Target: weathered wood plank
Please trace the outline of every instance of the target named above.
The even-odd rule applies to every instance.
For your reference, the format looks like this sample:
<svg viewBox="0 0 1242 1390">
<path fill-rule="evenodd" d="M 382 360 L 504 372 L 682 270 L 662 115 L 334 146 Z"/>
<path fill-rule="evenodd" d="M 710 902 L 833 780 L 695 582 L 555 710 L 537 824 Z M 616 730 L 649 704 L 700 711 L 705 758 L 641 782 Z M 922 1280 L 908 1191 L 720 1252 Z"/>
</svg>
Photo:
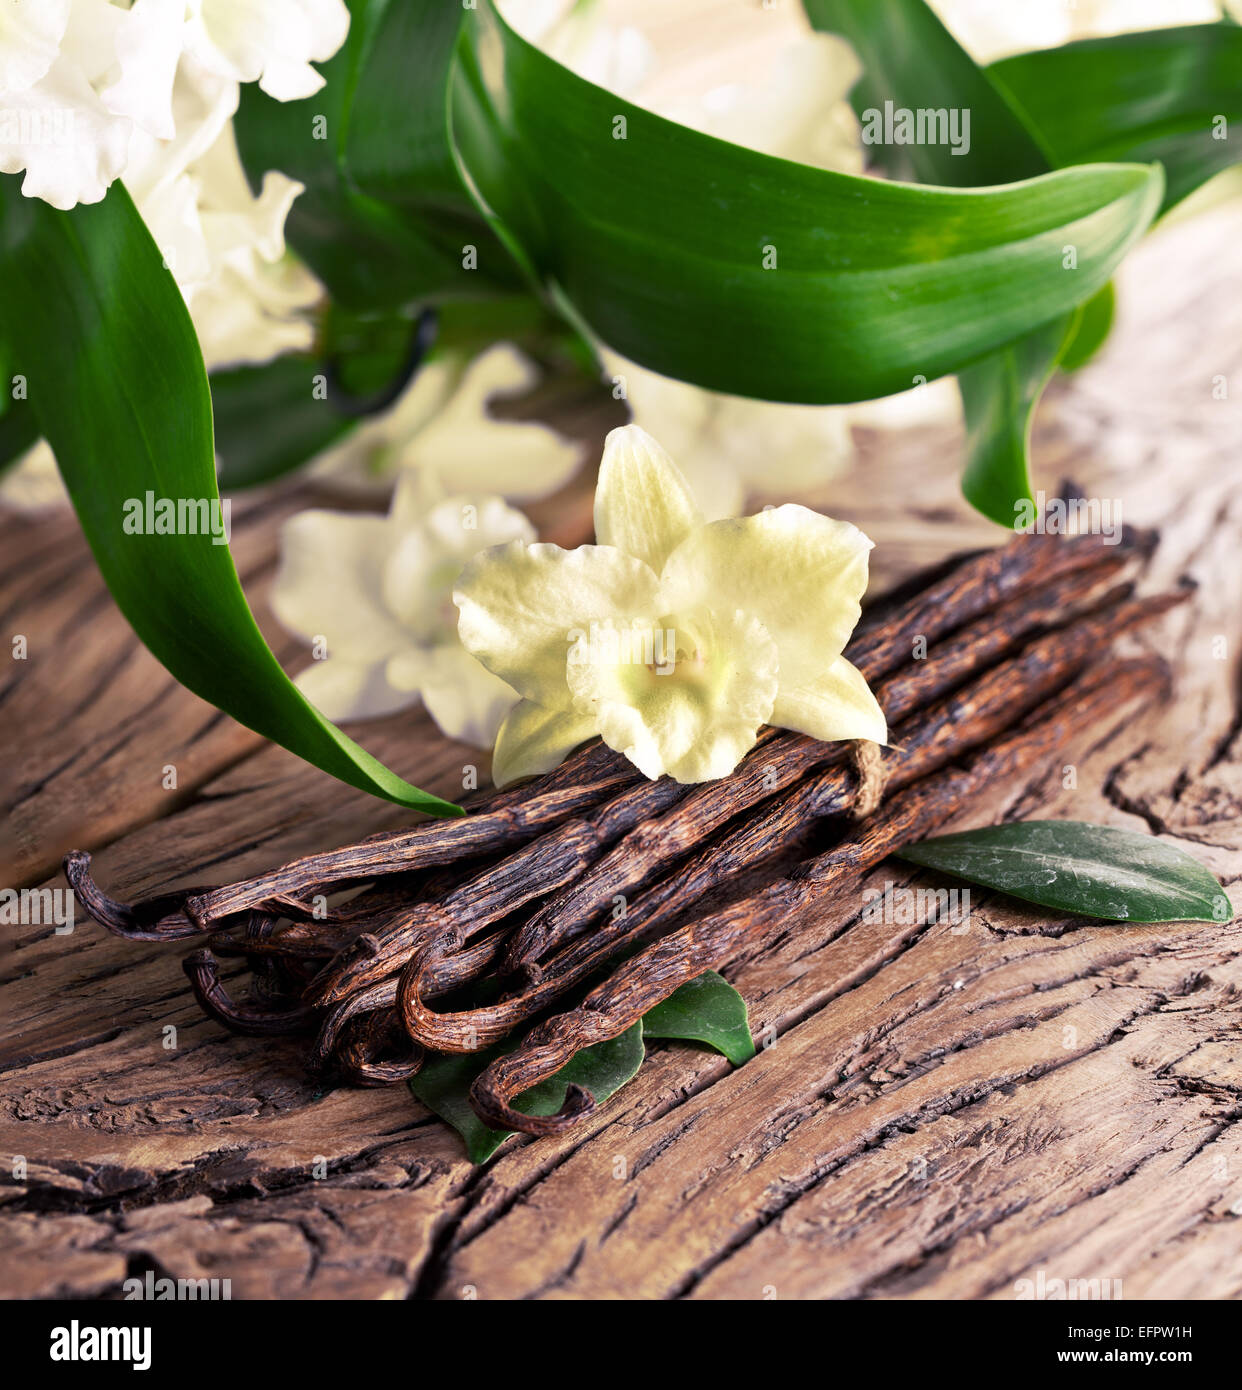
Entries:
<svg viewBox="0 0 1242 1390">
<path fill-rule="evenodd" d="M 0 1236 L 12 1294 L 114 1291 L 128 1269 L 232 1277 L 235 1296 L 609 1297 L 1016 1297 L 1021 1279 L 1122 1279 L 1125 1296 L 1238 1297 L 1242 1056 L 1237 1045 L 1242 978 L 1235 928 L 1226 925 L 1095 927 L 1054 919 L 979 893 L 968 928 L 805 919 L 736 975 L 755 1019 L 776 1041 L 742 1070 L 687 1045 L 658 1046 L 637 1080 L 565 1139 L 515 1144 L 485 1171 L 471 1169 L 452 1135 L 401 1091 L 316 1093 L 301 1070 L 297 1045 L 231 1038 L 196 1014 L 176 963 L 179 950 L 117 942 L 85 922 L 66 938 L 27 929 L 0 958 L 5 1004 L 0 1155 L 26 1155 L 25 1183 L 0 1164 Z M 1242 297 L 1221 290 L 1242 280 L 1242 211 L 1228 209 L 1161 234 L 1126 266 L 1118 335 L 1102 359 L 1057 393 L 1040 422 L 1038 486 L 1071 474 L 1093 496 L 1124 497 L 1127 521 L 1163 526 L 1153 585 L 1191 573 L 1201 584 L 1194 602 L 1144 639 L 1173 659 L 1179 684 L 1168 709 L 1084 734 L 1071 754 L 1076 786 L 1056 766 L 967 809 L 970 824 L 1004 814 L 1066 815 L 1152 829 L 1186 845 L 1233 887 L 1242 873 L 1242 743 L 1238 740 L 1242 509 L 1231 470 L 1242 401 Z M 279 750 L 266 749 L 204 784 L 188 804 L 114 838 L 98 857 L 102 880 L 124 894 L 231 876 L 395 822 L 401 812 L 334 786 Z M 868 530 L 901 570 L 997 533 L 956 500 L 957 443 L 937 431 L 893 446 L 868 435 L 866 461 L 830 505 Z M 368 744 L 421 784 L 451 793 L 466 754 L 409 719 L 369 728 Z M 909 869 L 882 865 L 870 882 L 913 881 Z M 1235 399 L 1212 400 L 1212 377 L 1224 375 Z"/>
</svg>

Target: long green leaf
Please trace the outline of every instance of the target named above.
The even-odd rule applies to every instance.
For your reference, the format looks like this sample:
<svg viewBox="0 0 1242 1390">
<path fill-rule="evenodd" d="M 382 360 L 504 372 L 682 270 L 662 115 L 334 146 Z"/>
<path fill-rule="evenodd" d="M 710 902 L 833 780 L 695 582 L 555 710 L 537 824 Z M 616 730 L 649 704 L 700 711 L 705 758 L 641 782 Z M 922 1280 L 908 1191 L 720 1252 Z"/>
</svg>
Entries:
<svg viewBox="0 0 1242 1390">
<path fill-rule="evenodd" d="M 1046 173 L 1054 166 L 1038 136 L 1002 91 L 965 51 L 924 0 L 804 0 L 814 27 L 840 33 L 852 42 L 864 64 L 864 77 L 851 97 L 861 119 L 869 106 L 882 108 L 885 102 L 912 110 L 942 108 L 970 113 L 971 143 L 965 155 L 946 143 L 870 147 L 891 172 L 909 173 L 924 182 L 966 187 L 999 183 Z M 1012 528 L 1018 502 L 1031 499 L 1029 452 L 1034 411 L 1062 353 L 1075 341 L 1081 313 L 1075 309 L 959 372 L 967 429 L 967 461 L 962 484 L 965 497 L 988 518 Z"/>
<path fill-rule="evenodd" d="M 1053 163 L 1061 166 L 1107 160 L 1161 161 L 1167 176 L 1162 211 L 1167 210 L 1218 172 L 1242 160 L 1242 28 L 1235 24 L 1205 24 L 1086 40 L 1005 59 L 988 67 L 988 75 L 1023 113 L 1049 151 Z"/>
<path fill-rule="evenodd" d="M 969 147 L 955 151 L 949 143 L 868 144 L 866 156 L 893 176 L 951 187 L 981 187 L 1045 174 L 1054 166 L 1036 135 L 923 0 L 804 0 L 805 10 L 814 29 L 838 34 L 850 41 L 864 68 L 850 98 L 861 119 L 868 110 L 882 110 L 886 101 L 911 110 L 940 109 L 970 113 Z"/>
<path fill-rule="evenodd" d="M 654 370 L 713 389 L 776 400 L 828 403 L 870 398 L 906 388 L 916 374 L 938 377 L 1067 312 L 1098 289 L 1150 220 L 1162 192 L 1158 168 L 1096 165 L 984 191 L 923 188 L 824 171 L 765 156 L 694 132 L 631 105 L 577 77 L 518 37 L 485 4 L 470 14 L 452 101 L 453 132 L 461 160 L 483 200 L 536 266 L 605 342 Z M 1077 246 L 1077 271 L 1062 269 L 1063 247 Z"/>
<path fill-rule="evenodd" d="M 901 859 L 945 872 L 1047 907 L 1110 920 L 1140 922 L 1189 921 L 1230 921 L 1234 909 L 1211 873 L 1184 852 L 1153 837 L 1100 825 L 1071 821 L 1030 821 L 1004 824 L 928 840 L 899 850 Z"/>
<path fill-rule="evenodd" d="M 420 791 L 388 770 L 323 718 L 286 677 L 254 624 L 227 547 L 213 534 L 134 534 L 125 527 L 128 502 L 145 511 L 145 499 L 217 503 L 210 400 L 201 355 L 185 304 L 148 231 L 120 182 L 101 203 L 63 213 L 20 195 L 17 177 L 0 177 L 0 332 L 9 360 L 28 377 L 30 403 L 54 452 L 85 533 L 109 588 L 138 635 L 178 681 L 222 710 L 349 784 L 406 805 L 441 814 L 456 814 L 458 808 Z"/>
<path fill-rule="evenodd" d="M 967 436 L 967 461 L 962 480 L 962 492 L 976 509 L 998 524 L 1014 528 L 1019 501 L 1032 500 L 1028 463 L 1034 410 L 1065 349 L 1075 341 L 1080 314 L 1076 312 L 1038 330 L 959 374 Z"/>
</svg>

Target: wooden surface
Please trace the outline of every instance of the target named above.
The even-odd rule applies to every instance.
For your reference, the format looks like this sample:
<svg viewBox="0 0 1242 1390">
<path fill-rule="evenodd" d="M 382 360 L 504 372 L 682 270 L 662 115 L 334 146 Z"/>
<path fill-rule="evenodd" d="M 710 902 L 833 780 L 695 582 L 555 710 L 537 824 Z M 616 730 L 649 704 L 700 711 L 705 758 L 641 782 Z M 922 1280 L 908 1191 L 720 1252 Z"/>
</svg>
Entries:
<svg viewBox="0 0 1242 1390">
<path fill-rule="evenodd" d="M 567 1138 L 512 1145 L 482 1170 L 465 1161 L 457 1137 L 398 1088 L 320 1093 L 303 1077 L 298 1043 L 236 1039 L 198 1014 L 178 965 L 184 947 L 121 943 L 81 916 L 72 935 L 7 926 L 0 958 L 0 1291 L 4 1296 L 115 1295 L 128 1273 L 230 1278 L 234 1297 L 607 1298 L 1014 1297 L 1018 1279 L 1122 1279 L 1125 1296 L 1232 1297 L 1242 1292 L 1242 969 L 1235 925 L 1088 927 L 976 893 L 969 930 L 805 919 L 736 977 L 768 1046 L 742 1070 L 690 1045 L 657 1045 L 639 1077 Z M 1195 575 L 1199 594 L 1149 637 L 1178 671 L 1173 705 L 1119 729 L 1086 729 L 1055 767 L 966 812 L 962 824 L 1035 814 L 1100 820 L 1162 834 L 1211 866 L 1238 903 L 1242 823 L 1239 657 L 1242 645 L 1242 499 L 1235 456 L 1242 433 L 1242 206 L 1161 231 L 1126 263 L 1118 328 L 1104 356 L 1047 400 L 1037 434 L 1038 485 L 1052 489 L 1067 474 L 1094 496 L 1124 498 L 1126 520 L 1164 527 L 1151 585 Z M 54 867 L 68 846 L 95 848 L 100 882 L 123 896 L 235 877 L 403 820 L 397 809 L 347 790 L 234 725 L 176 686 L 134 640 L 103 589 L 71 519 L 0 519 L 0 607 L 5 635 L 26 634 L 30 659 L 0 669 L 4 835 L 0 884 L 63 884 Z M 860 465 L 823 500 L 873 534 L 880 583 L 999 534 L 957 499 L 959 439 L 947 429 L 864 438 Z M 437 736 L 420 715 L 362 728 L 364 741 L 403 775 L 451 797 L 472 753 Z M 235 524 L 235 555 L 261 620 L 282 656 L 297 657 L 263 610 L 278 521 L 305 498 L 280 492 L 252 500 Z M 583 524 L 582 487 L 542 510 L 548 528 L 567 535 Z M 613 418 L 579 400 L 576 427 L 597 437 Z M 887 865 L 871 881 L 911 882 L 909 869 Z M 1062 765 L 1077 767 L 1077 790 L 1063 790 Z M 167 763 L 178 767 L 177 789 L 161 787 Z"/>
</svg>

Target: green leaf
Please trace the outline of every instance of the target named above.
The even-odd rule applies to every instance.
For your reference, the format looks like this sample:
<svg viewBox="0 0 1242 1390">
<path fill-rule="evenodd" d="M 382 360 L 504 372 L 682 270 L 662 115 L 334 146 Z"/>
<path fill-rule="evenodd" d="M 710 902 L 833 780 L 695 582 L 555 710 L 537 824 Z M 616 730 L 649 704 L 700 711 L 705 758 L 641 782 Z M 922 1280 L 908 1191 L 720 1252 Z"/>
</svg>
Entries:
<svg viewBox="0 0 1242 1390">
<path fill-rule="evenodd" d="M 28 402 L 8 401 L 8 407 L 0 416 L 0 476 L 40 439 L 40 429 Z"/>
<path fill-rule="evenodd" d="M 1115 313 L 1115 291 L 1111 281 L 1080 307 L 1077 323 L 1061 354 L 1058 364 L 1062 371 L 1072 372 L 1087 364 L 1101 348 L 1111 329 Z"/>
<path fill-rule="evenodd" d="M 1081 41 L 1005 59 L 987 68 L 992 80 L 1020 108 L 1057 165 L 1116 160 L 1160 161 L 1167 172 L 1162 211 L 1167 210 L 1219 171 L 1242 160 L 1242 144 L 1236 134 L 1242 115 L 1242 28 L 1234 24 L 1203 24 Z"/>
<path fill-rule="evenodd" d="M 883 110 L 885 100 L 910 110 L 941 109 L 970 113 L 970 147 L 956 153 L 948 143 L 867 144 L 866 157 L 894 176 L 953 187 L 979 187 L 1043 175 L 1053 166 L 1037 136 L 923 0 L 804 0 L 804 8 L 814 29 L 841 35 L 850 41 L 864 68 L 850 98 L 860 120 L 869 109 Z"/>
<path fill-rule="evenodd" d="M 560 1109 L 571 1081 L 586 1087 L 600 1103 L 635 1076 L 644 1058 L 643 1037 L 683 1039 L 703 1042 L 721 1052 L 735 1066 L 750 1060 L 755 1051 L 748 1027 L 745 1003 L 735 989 L 715 972 L 710 971 L 683 986 L 618 1038 L 595 1045 L 577 1054 L 559 1073 L 516 1098 L 516 1108 L 528 1114 L 549 1115 Z M 469 1104 L 469 1090 L 476 1077 L 496 1058 L 514 1050 L 519 1041 L 516 1034 L 483 1052 L 463 1055 L 429 1055 L 420 1070 L 408 1083 L 415 1097 L 463 1135 L 471 1161 L 484 1163 L 512 1133 L 486 1127 Z"/>
<path fill-rule="evenodd" d="M 1076 341 L 1079 317 L 1078 312 L 1058 320 L 985 359 L 958 376 L 967 430 L 967 462 L 962 481 L 962 492 L 975 508 L 997 523 L 1012 528 L 1016 525 L 1018 502 L 1031 499 L 1028 462 L 1034 410 L 1063 352 Z"/>
<path fill-rule="evenodd" d="M 488 4 L 469 14 L 452 95 L 452 128 L 460 159 L 481 197 L 546 282 L 606 343 L 654 370 L 712 389 L 775 400 L 826 403 L 861 400 L 907 388 L 915 375 L 938 377 L 1066 313 L 1101 287 L 1150 220 L 1163 188 L 1159 169 L 1130 166 L 1085 167 L 986 191 L 923 188 L 824 171 L 755 153 L 665 121 L 573 75 L 505 27 Z M 1062 269 L 1062 247 L 1078 246 L 1078 271 Z"/>
<path fill-rule="evenodd" d="M 222 491 L 238 490 L 268 482 L 300 466 L 348 432 L 357 422 L 333 409 L 329 402 L 312 396 L 313 377 L 323 370 L 320 361 L 293 353 L 264 364 L 213 372 L 210 381 L 219 464 L 218 484 Z"/>
<path fill-rule="evenodd" d="M 518 1039 L 512 1038 L 484 1052 L 460 1055 L 429 1055 L 418 1073 L 408 1083 L 415 1097 L 460 1133 L 473 1163 L 484 1163 L 512 1133 L 494 1130 L 483 1124 L 469 1104 L 468 1094 L 473 1081 L 495 1058 L 515 1049 Z M 550 1115 L 561 1109 L 570 1082 L 584 1086 L 601 1104 L 637 1073 L 645 1056 L 641 1021 L 616 1038 L 595 1045 L 576 1054 L 557 1074 L 518 1096 L 514 1107 L 527 1114 Z"/>
<path fill-rule="evenodd" d="M 899 850 L 899 858 L 964 878 L 1050 908 L 1111 920 L 1139 922 L 1192 921 L 1230 921 L 1234 910 L 1213 875 L 1189 855 L 1153 837 L 1109 827 L 1074 821 L 1031 821 L 1004 824 L 928 840 Z"/>
<path fill-rule="evenodd" d="M 748 1023 L 746 1004 L 740 994 L 715 971 L 709 971 L 684 985 L 646 1014 L 642 1021 L 644 1037 L 684 1039 L 703 1042 L 719 1051 L 734 1065 L 741 1065 L 754 1056 L 755 1050 Z"/>
<path fill-rule="evenodd" d="M 858 52 L 866 70 L 852 97 L 861 120 L 869 107 L 882 109 L 886 101 L 911 110 L 942 108 L 970 113 L 971 142 L 964 155 L 947 143 L 868 147 L 891 172 L 905 172 L 925 182 L 970 187 L 1044 174 L 1054 167 L 1035 132 L 923 0 L 804 0 L 813 26 L 845 35 Z M 1075 309 L 959 372 L 967 429 L 967 462 L 962 481 L 963 494 L 984 516 L 1012 528 L 1018 502 L 1031 500 L 1029 449 L 1034 411 L 1061 355 L 1075 338 L 1080 314 Z"/>
<path fill-rule="evenodd" d="M 286 238 L 340 303 L 357 309 L 380 308 L 462 294 L 477 297 L 494 281 L 511 288 L 522 283 L 518 270 L 489 229 L 458 176 L 447 133 L 446 88 L 463 9 L 436 0 L 349 0 L 351 27 L 344 47 L 321 68 L 327 85 L 302 101 L 278 102 L 262 93 L 256 84 L 244 84 L 235 123 L 239 152 L 255 187 L 268 169 L 278 169 L 306 185 L 287 218 Z M 477 247 L 478 270 L 467 270 L 462 262 L 466 245 Z"/>
<path fill-rule="evenodd" d="M 457 808 L 412 786 L 391 772 L 321 716 L 283 673 L 250 614 L 227 546 L 212 535 L 133 534 L 125 530 L 126 504 L 153 497 L 213 504 L 218 497 L 214 465 L 211 405 L 199 347 L 183 299 L 124 187 L 116 182 L 103 202 L 64 213 L 20 194 L 17 177 L 0 177 L 0 333 L 10 362 L 28 378 L 30 404 L 54 452 L 88 541 L 111 592 L 142 641 L 182 684 L 212 704 L 352 786 L 431 813 L 458 814 Z"/>
</svg>

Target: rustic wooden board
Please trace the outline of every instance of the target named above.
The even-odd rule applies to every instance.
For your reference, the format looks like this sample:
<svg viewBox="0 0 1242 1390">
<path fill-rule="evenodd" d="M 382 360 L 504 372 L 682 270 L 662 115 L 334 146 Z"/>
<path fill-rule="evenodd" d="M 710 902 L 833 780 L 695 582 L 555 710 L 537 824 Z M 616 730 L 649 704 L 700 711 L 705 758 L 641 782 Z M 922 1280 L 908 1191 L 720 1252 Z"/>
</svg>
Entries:
<svg viewBox="0 0 1242 1390">
<path fill-rule="evenodd" d="M 742 1070 L 690 1045 L 656 1045 L 638 1079 L 565 1139 L 514 1143 L 484 1170 L 469 1166 L 454 1135 L 397 1089 L 319 1093 L 302 1073 L 298 1044 L 235 1039 L 198 1015 L 177 963 L 183 948 L 123 944 L 85 920 L 69 935 L 9 928 L 0 959 L 4 1036 L 0 1054 L 0 1295 L 115 1294 L 126 1274 L 152 1269 L 178 1277 L 229 1277 L 234 1297 L 649 1298 L 1014 1297 L 1023 1278 L 1122 1279 L 1126 1296 L 1237 1297 L 1242 1291 L 1242 968 L 1233 925 L 1082 927 L 977 892 L 968 930 L 804 918 L 735 976 L 768 1045 Z M 1241 511 L 1234 454 L 1242 434 L 1242 209 L 1231 207 L 1162 231 L 1125 266 L 1118 329 L 1105 355 L 1050 399 L 1038 425 L 1038 486 L 1072 476 L 1094 496 L 1124 497 L 1126 520 L 1163 527 L 1151 584 L 1198 578 L 1197 597 L 1143 641 L 1170 656 L 1179 676 L 1173 704 L 1145 718 L 1084 730 L 1058 764 L 968 810 L 966 822 L 1038 812 L 1147 828 L 1189 848 L 1233 886 L 1242 872 Z M 123 895 L 236 876 L 403 820 L 401 811 L 339 787 L 179 691 L 127 634 L 68 521 L 0 522 L 0 607 L 7 632 L 31 635 L 31 662 L 0 679 L 6 826 L 0 882 L 42 882 L 70 842 L 97 848 L 100 880 Z M 863 460 L 823 501 L 874 535 L 879 584 L 999 534 L 956 498 L 958 437 L 942 428 L 893 437 L 863 432 Z M 369 747 L 422 785 L 452 796 L 473 753 L 438 736 L 423 717 L 398 717 L 360 730 Z M 281 488 L 254 502 L 236 536 L 238 560 L 266 631 L 296 660 L 262 609 L 278 519 L 307 498 Z M 583 533 L 590 493 L 583 483 L 541 511 L 545 528 L 565 541 Z M 578 401 L 574 429 L 596 441 L 613 416 Z M 183 771 L 176 793 L 160 788 L 159 768 L 171 760 Z M 890 865 L 871 881 L 916 882 L 909 867 Z"/>
</svg>

